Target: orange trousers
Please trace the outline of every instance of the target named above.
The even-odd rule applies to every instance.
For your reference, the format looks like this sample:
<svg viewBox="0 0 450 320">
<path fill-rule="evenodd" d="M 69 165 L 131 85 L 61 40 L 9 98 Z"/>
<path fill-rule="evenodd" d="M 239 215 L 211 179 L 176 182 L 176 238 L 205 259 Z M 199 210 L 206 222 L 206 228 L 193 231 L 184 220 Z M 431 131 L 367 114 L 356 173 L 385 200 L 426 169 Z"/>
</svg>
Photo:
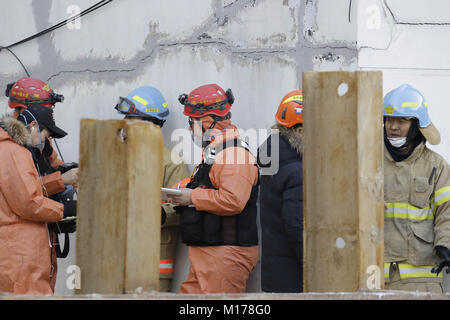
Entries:
<svg viewBox="0 0 450 320">
<path fill-rule="evenodd" d="M 187 280 L 182 283 L 180 289 L 180 293 L 186 294 L 193 293 L 246 293 L 246 285 L 250 272 L 256 267 L 258 256 L 258 246 L 245 247 L 233 246 L 215 246 L 199 247 L 189 246 L 190 271 Z"/>
</svg>

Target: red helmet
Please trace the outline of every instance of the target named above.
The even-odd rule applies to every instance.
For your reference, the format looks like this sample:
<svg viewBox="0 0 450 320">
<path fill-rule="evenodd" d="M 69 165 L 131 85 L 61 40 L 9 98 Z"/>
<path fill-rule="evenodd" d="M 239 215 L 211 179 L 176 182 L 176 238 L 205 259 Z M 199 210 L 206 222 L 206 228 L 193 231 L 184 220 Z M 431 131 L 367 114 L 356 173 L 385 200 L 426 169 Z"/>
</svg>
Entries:
<svg viewBox="0 0 450 320">
<path fill-rule="evenodd" d="M 187 116 L 197 118 L 203 117 L 209 115 L 215 115 L 221 117 L 223 117 L 230 113 L 231 106 L 234 101 L 234 97 L 230 88 L 225 92 L 221 87 L 216 84 L 207 84 L 194 89 L 189 95 L 183 94 L 179 96 L 179 102 L 184 105 L 184 114 Z"/>
<path fill-rule="evenodd" d="M 302 90 L 294 90 L 284 96 L 280 104 L 276 113 L 275 117 L 278 123 L 286 127 L 291 127 L 297 124 L 303 124 L 303 97 Z"/>
<path fill-rule="evenodd" d="M 61 102 L 64 100 L 64 96 L 54 93 L 48 84 L 38 79 L 34 78 L 23 77 L 14 83 L 8 84 L 6 89 L 5 94 L 9 99 L 8 103 L 10 108 L 14 109 L 18 107 L 27 108 L 33 104 L 40 104 L 47 107 L 52 107 L 57 102 Z"/>
</svg>

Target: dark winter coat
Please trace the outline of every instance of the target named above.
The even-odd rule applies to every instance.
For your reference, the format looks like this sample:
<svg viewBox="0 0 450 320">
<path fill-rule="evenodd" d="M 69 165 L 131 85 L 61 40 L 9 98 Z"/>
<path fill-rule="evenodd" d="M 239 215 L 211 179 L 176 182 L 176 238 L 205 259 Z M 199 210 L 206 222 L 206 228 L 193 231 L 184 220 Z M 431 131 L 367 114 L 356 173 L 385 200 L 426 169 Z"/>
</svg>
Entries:
<svg viewBox="0 0 450 320">
<path fill-rule="evenodd" d="M 302 292 L 303 221 L 303 203 L 301 141 L 292 131 L 280 126 L 274 126 L 280 129 L 279 142 L 279 168 L 277 173 L 272 175 L 264 175 L 264 163 L 261 163 L 261 157 L 267 154 L 267 150 L 271 150 L 273 136 L 270 136 L 258 151 L 258 161 L 262 168 L 260 192 L 260 218 L 262 233 L 261 278 L 262 290 L 266 292 Z M 276 164 L 271 162 L 272 167 Z"/>
</svg>

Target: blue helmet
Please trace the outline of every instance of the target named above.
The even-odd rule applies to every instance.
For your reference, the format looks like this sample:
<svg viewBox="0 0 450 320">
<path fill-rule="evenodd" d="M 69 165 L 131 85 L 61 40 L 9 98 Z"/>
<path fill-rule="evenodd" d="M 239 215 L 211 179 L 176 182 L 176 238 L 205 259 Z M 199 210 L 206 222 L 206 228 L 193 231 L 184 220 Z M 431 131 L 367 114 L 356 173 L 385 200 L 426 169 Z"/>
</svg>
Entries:
<svg viewBox="0 0 450 320">
<path fill-rule="evenodd" d="M 414 118 L 418 119 L 419 125 L 419 129 L 428 141 L 432 144 L 438 144 L 440 141 L 440 135 L 438 131 L 431 121 L 428 112 L 428 106 L 423 95 L 419 91 L 408 84 L 404 84 L 387 93 L 384 98 L 383 105 L 383 116 L 390 117 L 395 117 Z"/>
<path fill-rule="evenodd" d="M 115 109 L 122 114 L 131 117 L 141 117 L 151 119 L 156 119 L 163 122 L 166 120 L 169 114 L 169 110 L 166 102 L 160 91 L 153 87 L 147 86 L 143 86 L 132 91 L 126 98 L 120 97 Z"/>
</svg>

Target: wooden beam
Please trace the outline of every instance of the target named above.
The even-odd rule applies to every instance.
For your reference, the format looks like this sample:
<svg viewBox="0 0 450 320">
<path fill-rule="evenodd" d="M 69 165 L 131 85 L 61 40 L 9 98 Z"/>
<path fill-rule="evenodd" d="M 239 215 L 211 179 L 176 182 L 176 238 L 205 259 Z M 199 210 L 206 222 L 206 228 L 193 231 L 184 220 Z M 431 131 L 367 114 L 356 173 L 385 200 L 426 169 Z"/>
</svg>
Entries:
<svg viewBox="0 0 450 320">
<path fill-rule="evenodd" d="M 80 161 L 77 224 L 77 244 L 76 263 L 81 269 L 81 288 L 75 291 L 80 294 L 90 293 L 117 294 L 141 291 L 158 290 L 160 246 L 162 163 L 162 136 L 160 128 L 146 121 L 82 119 L 81 123 L 80 150 Z"/>
<path fill-rule="evenodd" d="M 304 202 L 304 292 L 338 292 L 382 288 L 384 284 L 383 260 L 384 256 L 383 228 L 384 218 L 383 185 L 383 142 L 382 119 L 382 72 L 304 72 L 303 77 L 304 103 L 304 152 L 303 156 Z"/>
</svg>

